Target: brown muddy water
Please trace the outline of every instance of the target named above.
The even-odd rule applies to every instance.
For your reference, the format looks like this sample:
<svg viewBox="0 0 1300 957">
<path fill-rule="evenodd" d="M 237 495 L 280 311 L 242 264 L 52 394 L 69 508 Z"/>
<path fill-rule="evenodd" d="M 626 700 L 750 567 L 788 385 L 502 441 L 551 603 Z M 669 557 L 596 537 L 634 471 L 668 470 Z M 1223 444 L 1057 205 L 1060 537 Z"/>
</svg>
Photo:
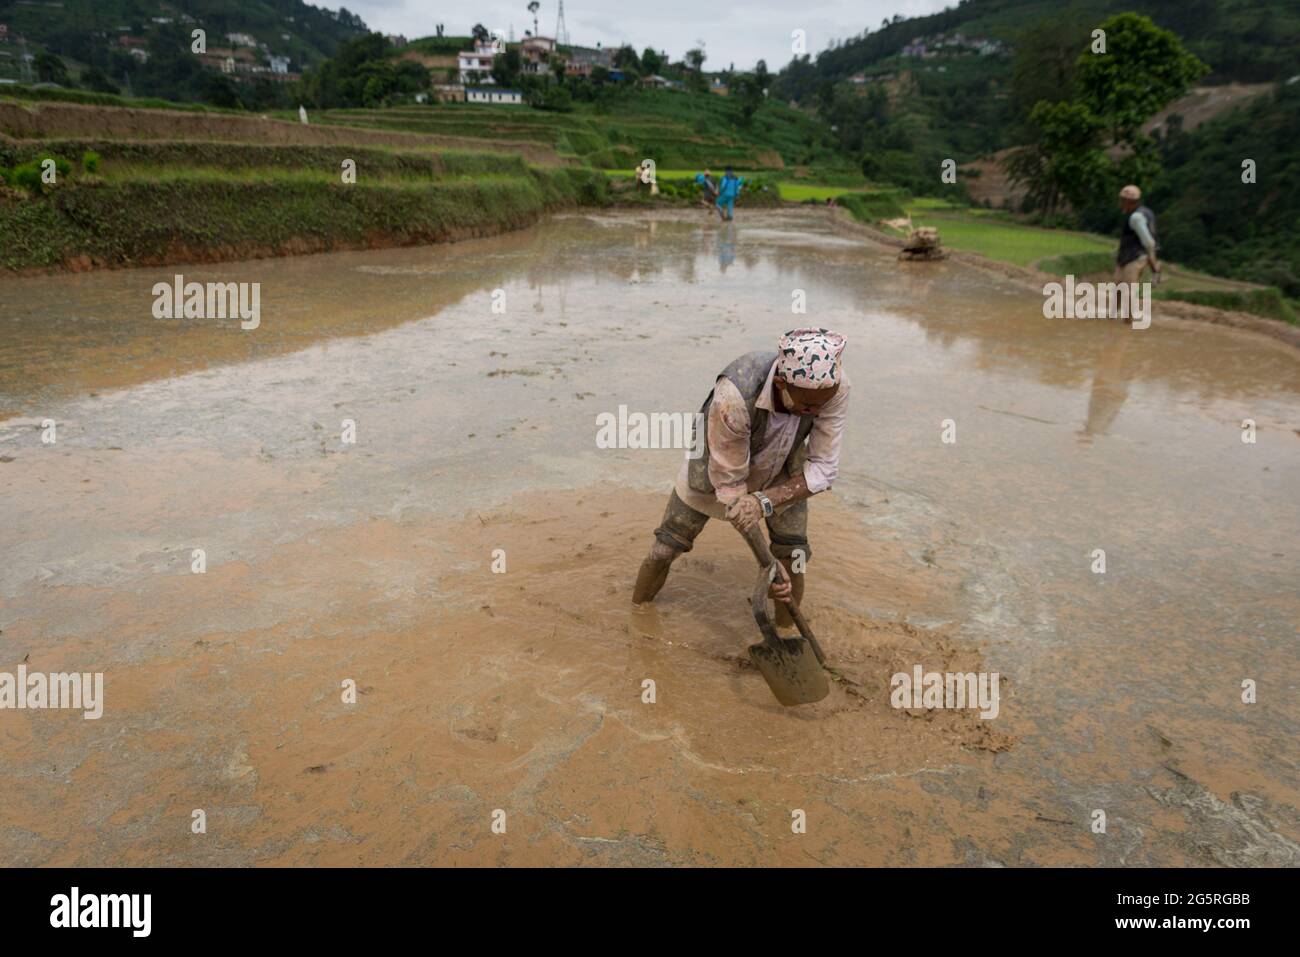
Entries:
<svg viewBox="0 0 1300 957">
<path fill-rule="evenodd" d="M 0 710 L 0 864 L 1293 865 L 1300 863 L 1296 677 L 1300 563 L 1300 356 L 1275 342 L 1219 327 L 1162 320 L 1143 332 L 1101 322 L 1044 320 L 1038 291 L 958 262 L 908 265 L 832 223 L 824 211 L 768 211 L 722 226 L 699 215 L 568 215 L 515 235 L 451 246 L 0 282 L 0 672 L 103 672 L 105 701 L 98 721 L 71 710 Z M 597 447 L 599 412 L 694 411 L 726 362 L 806 323 L 847 333 L 853 415 L 836 489 L 813 501 L 806 611 L 844 682 L 818 705 L 783 710 L 743 659 L 757 633 L 745 603 L 756 568 L 736 533 L 713 522 L 650 608 L 632 609 L 629 593 L 682 452 Z M 179 272 L 193 281 L 261 282 L 261 324 L 152 318 L 152 285 Z M 999 714 L 889 706 L 890 676 L 913 669 L 999 673 Z M 806 293 L 807 315 L 791 315 L 794 290 Z M 1257 442 L 1242 443 L 1242 420 L 1254 420 Z"/>
</svg>

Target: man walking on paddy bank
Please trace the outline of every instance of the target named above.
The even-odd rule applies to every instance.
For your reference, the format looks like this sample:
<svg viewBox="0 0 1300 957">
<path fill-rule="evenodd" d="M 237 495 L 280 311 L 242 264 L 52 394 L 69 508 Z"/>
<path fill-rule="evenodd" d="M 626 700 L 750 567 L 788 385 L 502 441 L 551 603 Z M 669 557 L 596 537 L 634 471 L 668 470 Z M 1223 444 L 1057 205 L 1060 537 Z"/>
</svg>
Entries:
<svg viewBox="0 0 1300 957">
<path fill-rule="evenodd" d="M 1125 217 L 1125 221 L 1117 254 L 1116 282 L 1135 283 L 1140 281 L 1143 268 L 1149 265 L 1153 273 L 1159 274 L 1160 266 L 1157 256 L 1156 226 L 1155 215 L 1149 208 L 1141 204 L 1141 190 L 1135 185 L 1127 185 L 1120 192 L 1120 205 Z"/>
<path fill-rule="evenodd" d="M 697 441 L 702 454 L 683 463 L 650 552 L 640 567 L 633 594 L 633 603 L 651 602 L 663 586 L 674 558 L 693 549 L 693 542 L 710 518 L 724 518 L 743 533 L 764 519 L 771 537 L 771 550 L 782 566 L 783 581 L 773 583 L 772 596 L 777 599 L 777 626 L 790 627 L 793 623 L 785 602 L 801 603 L 811 550 L 807 535 L 808 498 L 830 488 L 836 476 L 846 423 L 850 383 L 840 364 L 846 337 L 826 329 L 795 329 L 781 337 L 776 350 L 754 352 L 738 357 L 717 375 L 712 389 L 701 408 L 705 432 Z"/>
</svg>

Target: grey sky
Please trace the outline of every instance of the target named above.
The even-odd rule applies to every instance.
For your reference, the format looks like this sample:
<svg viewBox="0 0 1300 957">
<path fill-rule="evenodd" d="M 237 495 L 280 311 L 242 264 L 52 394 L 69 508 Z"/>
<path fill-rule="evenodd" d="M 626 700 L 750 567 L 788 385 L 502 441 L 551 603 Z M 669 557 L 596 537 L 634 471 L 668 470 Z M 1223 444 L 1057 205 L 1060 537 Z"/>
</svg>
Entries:
<svg viewBox="0 0 1300 957">
<path fill-rule="evenodd" d="M 808 52 L 815 55 L 833 39 L 857 34 L 866 28 L 879 29 L 882 19 L 925 15 L 956 4 L 956 0 L 727 0 L 707 4 L 692 0 L 651 0 L 642 4 L 629 0 L 565 0 L 565 17 L 572 43 L 594 46 L 597 41 L 607 46 L 630 42 L 640 51 L 648 46 L 665 51 L 676 61 L 699 40 L 705 41 L 708 69 L 723 69 L 733 62 L 738 69 L 750 68 L 762 57 L 774 72 L 791 59 L 791 32 L 798 28 L 805 31 Z M 448 35 L 465 35 L 476 21 L 508 33 L 512 23 L 516 39 L 533 26 L 526 0 L 485 0 L 471 4 L 417 0 L 316 0 L 318 5 L 336 9 L 340 5 L 361 16 L 372 29 L 414 38 L 435 33 L 434 24 L 443 22 Z M 559 0 L 542 0 L 538 18 L 541 35 L 554 35 Z"/>
</svg>

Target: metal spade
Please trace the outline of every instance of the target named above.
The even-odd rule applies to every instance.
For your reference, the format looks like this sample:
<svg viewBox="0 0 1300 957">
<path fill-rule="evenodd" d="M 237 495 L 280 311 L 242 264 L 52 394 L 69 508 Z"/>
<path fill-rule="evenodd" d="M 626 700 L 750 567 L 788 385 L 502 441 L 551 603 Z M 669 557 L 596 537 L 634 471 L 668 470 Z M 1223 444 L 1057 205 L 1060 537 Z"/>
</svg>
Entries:
<svg viewBox="0 0 1300 957">
<path fill-rule="evenodd" d="M 768 591 L 771 584 L 780 574 L 780 566 L 771 553 L 760 527 L 756 525 L 743 535 L 762 567 L 751 600 L 752 611 L 764 640 L 749 647 L 751 660 L 763 676 L 777 700 L 785 706 L 816 702 L 826 697 L 829 692 L 829 685 L 823 665 L 824 657 L 815 637 L 797 607 L 792 603 L 787 606 L 802 637 L 795 639 L 780 638 L 769 614 Z"/>
</svg>

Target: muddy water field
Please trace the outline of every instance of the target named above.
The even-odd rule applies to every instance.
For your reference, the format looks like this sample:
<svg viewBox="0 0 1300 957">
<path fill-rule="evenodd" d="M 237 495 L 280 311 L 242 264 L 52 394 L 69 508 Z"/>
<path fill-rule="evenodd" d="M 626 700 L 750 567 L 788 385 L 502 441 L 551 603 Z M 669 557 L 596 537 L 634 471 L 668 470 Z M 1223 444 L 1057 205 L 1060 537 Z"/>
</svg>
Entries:
<svg viewBox="0 0 1300 957">
<path fill-rule="evenodd" d="M 565 214 L 513 235 L 446 246 L 0 281 L 0 673 L 103 673 L 102 717 L 70 709 L 0 708 L 0 862 L 9 865 L 1300 865 L 1296 678 L 1300 567 L 1300 352 L 1250 332 L 1163 318 L 1141 332 L 1111 322 L 1044 320 L 1040 291 L 961 261 L 905 264 L 820 210 L 747 211 L 727 226 L 696 212 Z M 712 521 L 651 606 L 632 607 L 630 589 L 681 462 L 681 450 L 600 447 L 598 415 L 697 410 L 721 367 L 797 325 L 825 325 L 847 334 L 851 418 L 835 489 L 811 501 L 806 612 L 840 677 L 822 703 L 782 709 L 745 655 L 759 636 L 747 604 L 757 566 L 732 528 Z M 153 318 L 154 283 L 260 282 L 260 322 Z M 998 711 L 891 706 L 892 675 L 923 671 L 998 674 Z"/>
</svg>

